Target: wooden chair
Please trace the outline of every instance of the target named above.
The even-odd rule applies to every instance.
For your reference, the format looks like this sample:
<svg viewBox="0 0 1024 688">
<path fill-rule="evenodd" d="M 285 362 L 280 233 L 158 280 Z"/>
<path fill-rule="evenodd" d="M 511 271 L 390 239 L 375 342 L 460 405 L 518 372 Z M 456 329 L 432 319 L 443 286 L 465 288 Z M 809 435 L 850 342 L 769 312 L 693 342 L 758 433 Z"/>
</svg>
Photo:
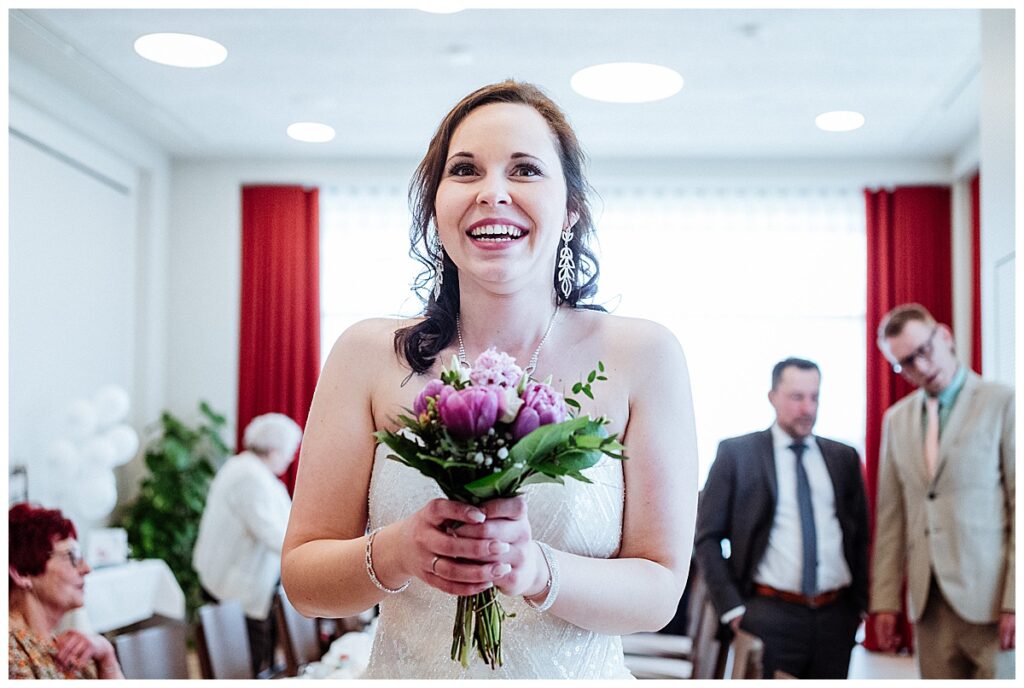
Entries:
<svg viewBox="0 0 1024 688">
<path fill-rule="evenodd" d="M 188 626 L 183 622 L 170 621 L 138 630 L 117 635 L 112 640 L 122 670 L 126 679 L 188 679 L 187 646 Z"/>
<path fill-rule="evenodd" d="M 753 679 L 758 680 L 763 678 L 763 665 L 764 645 L 762 640 L 749 632 L 739 629 L 729 647 L 726 663 L 725 676 L 732 679 Z"/>
<path fill-rule="evenodd" d="M 285 672 L 287 676 L 297 676 L 306 664 L 319 660 L 322 655 L 317 620 L 305 617 L 299 613 L 289 601 L 283 589 L 279 586 L 275 608 L 279 637 L 279 641 L 283 647 L 286 665 Z"/>
<path fill-rule="evenodd" d="M 198 609 L 199 621 L 196 628 L 196 643 L 201 672 L 204 679 L 253 679 L 252 661 L 244 612 L 236 600 L 226 600 L 218 604 L 207 604 Z"/>
</svg>

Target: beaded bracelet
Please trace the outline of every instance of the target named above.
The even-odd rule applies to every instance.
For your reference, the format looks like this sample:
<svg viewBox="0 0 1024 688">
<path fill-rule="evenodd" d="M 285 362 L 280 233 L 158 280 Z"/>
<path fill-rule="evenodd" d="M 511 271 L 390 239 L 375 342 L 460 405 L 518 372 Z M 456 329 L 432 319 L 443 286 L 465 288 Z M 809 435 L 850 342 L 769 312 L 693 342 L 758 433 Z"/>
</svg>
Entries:
<svg viewBox="0 0 1024 688">
<path fill-rule="evenodd" d="M 387 587 L 382 584 L 376 575 L 373 567 L 372 556 L 372 547 L 373 539 L 382 527 L 378 527 L 371 532 L 367 539 L 365 549 L 365 564 L 368 575 L 372 583 L 380 590 L 389 594 L 396 594 L 405 590 L 411 584 L 411 579 L 406 581 L 405 583 L 396 589 L 392 589 Z"/>
<path fill-rule="evenodd" d="M 559 586 L 560 580 L 558 563 L 550 546 L 542 542 L 537 541 L 537 544 L 548 567 L 549 573 L 548 580 L 544 590 L 547 590 L 547 594 L 543 602 L 537 603 L 530 599 L 524 596 L 524 602 L 539 612 L 545 612 L 553 605 L 559 591 Z"/>
</svg>

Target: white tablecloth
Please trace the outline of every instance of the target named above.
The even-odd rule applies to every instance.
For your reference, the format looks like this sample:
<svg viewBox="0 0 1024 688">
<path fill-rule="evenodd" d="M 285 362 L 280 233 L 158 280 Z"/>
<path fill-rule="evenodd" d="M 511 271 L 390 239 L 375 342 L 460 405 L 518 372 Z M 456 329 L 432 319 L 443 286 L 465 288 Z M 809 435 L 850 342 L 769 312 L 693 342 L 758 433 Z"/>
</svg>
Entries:
<svg viewBox="0 0 1024 688">
<path fill-rule="evenodd" d="M 95 569 L 85 577 L 84 606 L 65 615 L 60 627 L 77 629 L 86 632 L 105 632 L 126 626 L 147 619 L 156 614 L 177 619 L 185 619 L 185 596 L 165 561 L 158 559 L 148 559 Z"/>
</svg>

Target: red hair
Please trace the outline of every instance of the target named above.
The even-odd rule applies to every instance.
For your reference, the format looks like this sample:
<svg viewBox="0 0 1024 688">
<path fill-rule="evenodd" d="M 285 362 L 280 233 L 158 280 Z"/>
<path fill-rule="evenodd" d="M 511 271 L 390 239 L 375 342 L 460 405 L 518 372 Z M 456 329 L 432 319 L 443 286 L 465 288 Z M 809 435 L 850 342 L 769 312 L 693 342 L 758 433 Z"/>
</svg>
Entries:
<svg viewBox="0 0 1024 688">
<path fill-rule="evenodd" d="M 27 503 L 19 503 L 9 509 L 9 565 L 22 575 L 33 576 L 42 574 L 45 570 L 47 561 L 52 554 L 54 542 L 77 536 L 74 524 L 57 509 L 48 509 L 33 506 Z M 9 576 L 9 587 L 14 585 Z"/>
</svg>

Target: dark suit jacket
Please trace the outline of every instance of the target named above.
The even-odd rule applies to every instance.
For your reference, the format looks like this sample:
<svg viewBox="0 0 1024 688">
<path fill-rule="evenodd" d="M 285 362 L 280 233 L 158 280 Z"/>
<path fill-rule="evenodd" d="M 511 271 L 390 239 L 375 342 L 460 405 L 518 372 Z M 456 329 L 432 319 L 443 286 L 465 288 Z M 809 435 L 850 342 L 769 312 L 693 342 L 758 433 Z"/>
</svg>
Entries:
<svg viewBox="0 0 1024 688">
<path fill-rule="evenodd" d="M 777 491 L 772 432 L 766 430 L 721 441 L 699 502 L 695 541 L 695 555 L 719 615 L 739 606 L 752 595 L 754 574 L 766 550 L 774 517 Z M 852 576 L 851 592 L 857 611 L 866 611 L 868 604 L 868 564 L 867 559 L 868 525 L 865 492 L 861 464 L 856 450 L 848 445 L 815 436 L 833 484 L 837 516 L 843 533 L 843 551 Z M 727 560 L 722 555 L 721 542 L 724 538 L 730 541 L 731 555 Z"/>
</svg>

